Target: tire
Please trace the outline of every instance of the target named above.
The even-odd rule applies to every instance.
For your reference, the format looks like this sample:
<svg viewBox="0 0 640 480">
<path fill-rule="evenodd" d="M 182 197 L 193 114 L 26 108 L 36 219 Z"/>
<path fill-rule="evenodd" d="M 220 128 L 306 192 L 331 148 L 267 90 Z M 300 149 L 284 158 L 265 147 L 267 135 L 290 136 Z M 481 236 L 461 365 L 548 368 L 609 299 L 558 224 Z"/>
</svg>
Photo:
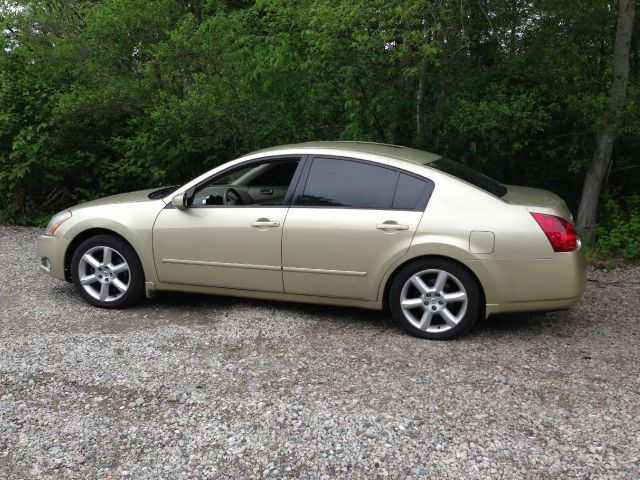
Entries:
<svg viewBox="0 0 640 480">
<path fill-rule="evenodd" d="M 390 287 L 388 300 L 393 318 L 409 333 L 415 336 L 435 340 L 447 340 L 459 337 L 470 329 L 482 311 L 482 297 L 479 285 L 471 273 L 464 267 L 452 261 L 441 258 L 425 258 L 411 262 L 402 268 L 394 278 Z"/>
<path fill-rule="evenodd" d="M 138 301 L 144 293 L 144 273 L 139 259 L 135 251 L 128 243 L 121 239 L 110 235 L 97 235 L 82 242 L 74 251 L 71 262 L 71 274 L 73 282 L 81 296 L 90 304 L 100 308 L 117 309 L 124 308 Z"/>
</svg>

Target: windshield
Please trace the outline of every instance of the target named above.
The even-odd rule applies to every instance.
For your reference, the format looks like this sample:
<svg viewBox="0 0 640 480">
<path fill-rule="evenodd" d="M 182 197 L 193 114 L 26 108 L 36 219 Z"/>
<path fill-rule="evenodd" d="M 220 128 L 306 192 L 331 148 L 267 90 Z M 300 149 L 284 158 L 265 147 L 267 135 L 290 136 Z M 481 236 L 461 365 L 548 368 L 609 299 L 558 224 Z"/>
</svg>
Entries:
<svg viewBox="0 0 640 480">
<path fill-rule="evenodd" d="M 443 157 L 427 164 L 428 166 L 447 173 L 490 193 L 498 197 L 504 196 L 507 192 L 507 187 L 493 179 L 475 170 L 460 163 Z"/>
</svg>

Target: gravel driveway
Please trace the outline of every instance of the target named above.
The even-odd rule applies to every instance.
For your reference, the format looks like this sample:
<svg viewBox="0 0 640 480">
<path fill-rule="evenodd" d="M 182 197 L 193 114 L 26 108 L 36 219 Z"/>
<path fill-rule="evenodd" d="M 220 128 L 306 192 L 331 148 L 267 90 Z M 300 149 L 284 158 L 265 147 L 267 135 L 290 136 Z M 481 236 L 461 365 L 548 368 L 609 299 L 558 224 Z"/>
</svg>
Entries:
<svg viewBox="0 0 640 480">
<path fill-rule="evenodd" d="M 409 337 L 380 312 L 167 293 L 125 311 L 98 310 L 85 304 L 70 285 L 38 273 L 35 240 L 39 229 L 0 226 L 0 478 L 336 478 L 640 478 L 640 266 L 590 271 L 587 291 L 581 304 L 567 312 L 495 318 L 482 322 L 460 341 L 434 342 Z"/>
</svg>

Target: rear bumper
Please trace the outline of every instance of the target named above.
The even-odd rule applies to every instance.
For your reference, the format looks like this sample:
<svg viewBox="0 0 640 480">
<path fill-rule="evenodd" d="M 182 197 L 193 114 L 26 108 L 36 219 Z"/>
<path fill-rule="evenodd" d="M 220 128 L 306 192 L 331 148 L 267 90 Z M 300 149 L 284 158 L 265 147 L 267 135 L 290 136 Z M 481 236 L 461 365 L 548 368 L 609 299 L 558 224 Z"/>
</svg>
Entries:
<svg viewBox="0 0 640 480">
<path fill-rule="evenodd" d="M 497 260 L 487 261 L 485 265 L 491 277 L 490 288 L 485 289 L 487 304 L 486 310 L 487 316 L 494 313 L 533 311 L 545 311 L 563 309 L 573 306 L 579 301 L 585 289 L 587 278 L 586 260 L 582 249 L 576 251 L 564 253 L 557 253 L 549 259 L 509 260 Z"/>
<path fill-rule="evenodd" d="M 62 237 L 42 235 L 37 238 L 37 251 L 40 261 L 40 269 L 55 278 L 62 280 L 66 280 L 64 263 L 66 250 L 71 240 Z"/>
<path fill-rule="evenodd" d="M 567 309 L 575 305 L 580 300 L 581 296 L 578 296 L 559 300 L 548 300 L 528 302 L 513 302 L 498 304 L 486 304 L 486 309 L 485 316 L 487 317 L 493 314 L 523 312 L 547 312 Z"/>
</svg>

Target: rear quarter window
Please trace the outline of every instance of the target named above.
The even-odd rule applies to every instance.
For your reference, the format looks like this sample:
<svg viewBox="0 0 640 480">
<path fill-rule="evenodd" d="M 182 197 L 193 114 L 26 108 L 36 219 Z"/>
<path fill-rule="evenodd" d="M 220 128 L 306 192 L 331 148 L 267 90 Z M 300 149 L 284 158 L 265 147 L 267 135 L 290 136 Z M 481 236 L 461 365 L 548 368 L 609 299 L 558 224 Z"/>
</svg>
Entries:
<svg viewBox="0 0 640 480">
<path fill-rule="evenodd" d="M 427 194 L 427 189 L 429 185 L 428 181 L 404 173 L 400 173 L 392 206 L 393 209 L 410 210 L 414 210 L 420 207 Z"/>
</svg>

